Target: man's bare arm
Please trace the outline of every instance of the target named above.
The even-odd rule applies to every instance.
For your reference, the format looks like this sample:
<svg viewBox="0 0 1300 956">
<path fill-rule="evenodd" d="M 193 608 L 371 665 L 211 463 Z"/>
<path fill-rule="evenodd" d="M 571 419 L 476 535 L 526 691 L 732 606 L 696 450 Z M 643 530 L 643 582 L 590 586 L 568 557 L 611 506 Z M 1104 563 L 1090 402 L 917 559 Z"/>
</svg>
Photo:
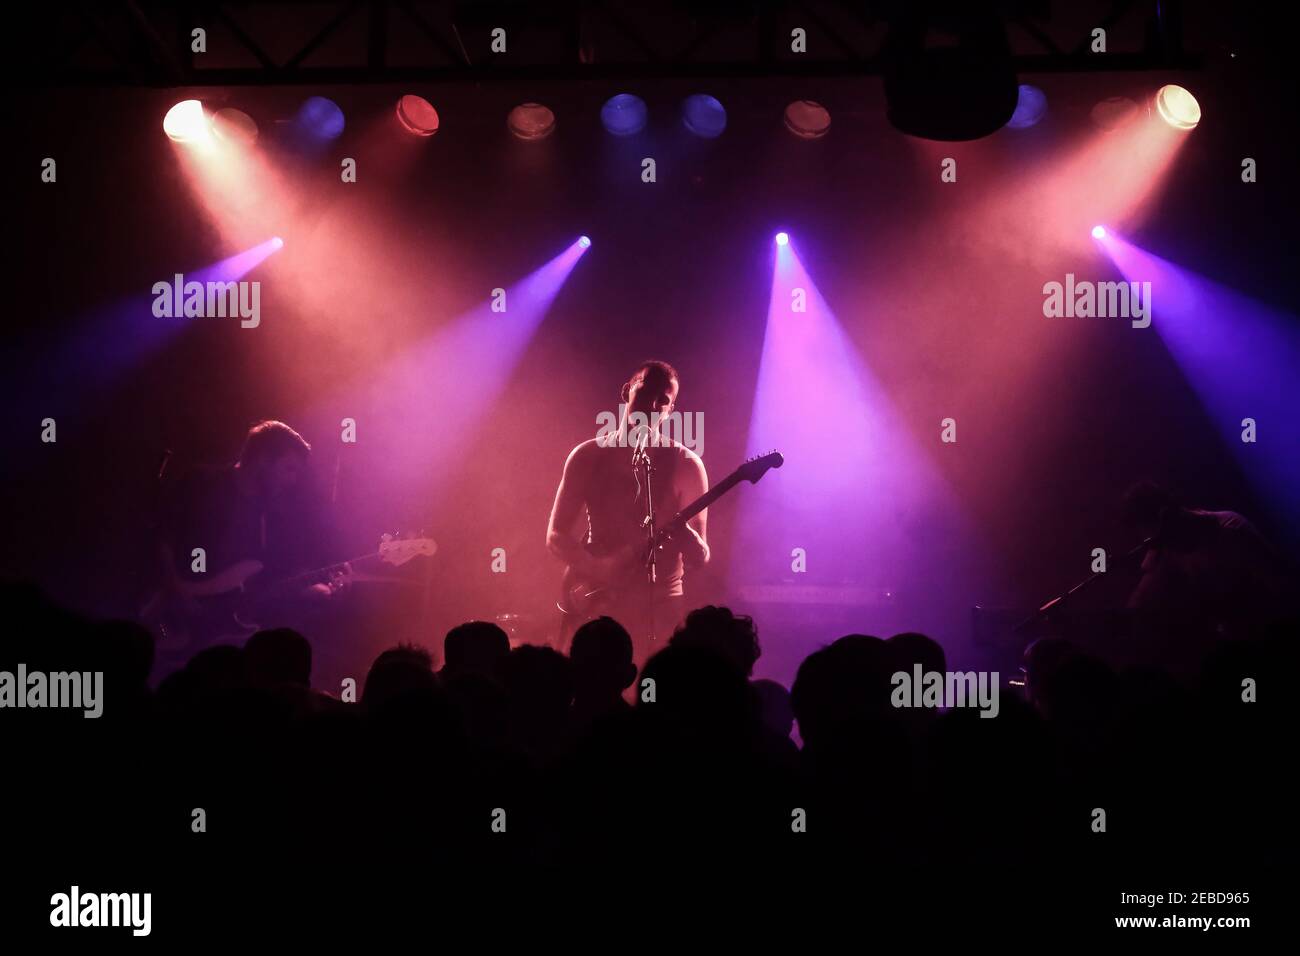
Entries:
<svg viewBox="0 0 1300 956">
<path fill-rule="evenodd" d="M 566 461 L 548 524 L 547 545 L 549 551 L 569 565 L 581 568 L 590 560 L 590 556 L 573 533 L 579 522 L 585 503 L 587 476 L 582 454 L 583 444 L 573 449 Z"/>
<path fill-rule="evenodd" d="M 707 541 L 707 508 L 687 522 L 686 534 L 680 536 L 680 545 L 685 563 L 692 566 L 701 566 L 710 560 L 710 551 Z M 678 470 L 678 493 L 681 506 L 686 506 L 708 491 L 707 473 L 702 461 L 693 455 L 685 460 L 684 467 Z"/>
</svg>

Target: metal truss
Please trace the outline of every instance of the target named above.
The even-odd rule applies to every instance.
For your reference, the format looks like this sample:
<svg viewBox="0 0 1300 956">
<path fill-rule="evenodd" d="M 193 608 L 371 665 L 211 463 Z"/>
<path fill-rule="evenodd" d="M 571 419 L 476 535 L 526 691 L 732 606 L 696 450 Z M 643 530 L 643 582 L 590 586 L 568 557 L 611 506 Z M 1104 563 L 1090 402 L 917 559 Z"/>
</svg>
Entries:
<svg viewBox="0 0 1300 956">
<path fill-rule="evenodd" d="M 1196 68 L 1200 58 L 1182 49 L 1184 5 L 1168 0 L 1088 0 L 1054 5 L 1047 0 L 1006 0 L 996 3 L 889 0 L 569 0 L 371 0 L 239 0 L 204 2 L 148 0 L 83 0 L 79 2 L 18 5 L 10 14 L 20 81 L 39 85 L 166 86 L 274 84 L 362 84 L 446 80 L 607 79 L 688 76 L 874 76 L 882 71 L 882 50 L 892 17 L 920 1 L 940 15 L 992 11 L 1004 21 L 1016 72 L 1111 71 Z M 489 40 L 494 26 L 507 30 L 508 53 L 493 53 Z M 795 26 L 807 31 L 807 53 L 790 52 L 790 35 Z M 1108 52 L 1090 52 L 1091 29 L 1107 29 Z M 199 26 L 206 32 L 207 52 L 193 52 L 191 31 Z"/>
</svg>

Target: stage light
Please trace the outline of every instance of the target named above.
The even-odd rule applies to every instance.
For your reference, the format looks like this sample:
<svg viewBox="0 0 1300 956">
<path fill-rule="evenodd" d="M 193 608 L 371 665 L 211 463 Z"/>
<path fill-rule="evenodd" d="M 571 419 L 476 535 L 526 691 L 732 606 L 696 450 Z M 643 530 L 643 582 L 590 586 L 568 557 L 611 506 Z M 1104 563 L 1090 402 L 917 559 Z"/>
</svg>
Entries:
<svg viewBox="0 0 1300 956">
<path fill-rule="evenodd" d="M 788 244 L 789 238 L 787 232 L 778 232 L 775 237 L 775 240 L 778 245 L 784 246 Z"/>
<path fill-rule="evenodd" d="M 1091 231 L 1092 238 L 1099 239 L 1105 238 L 1107 233 L 1104 227 L 1100 225 L 1095 225 Z"/>
<path fill-rule="evenodd" d="M 345 124 L 344 114 L 335 102 L 325 97 L 313 96 L 304 101 L 298 112 L 297 118 L 299 126 L 304 132 L 318 140 L 331 140 L 337 138 L 343 132 Z"/>
<path fill-rule="evenodd" d="M 254 144 L 258 137 L 258 125 L 246 112 L 232 108 L 224 108 L 217 111 L 212 118 L 211 128 L 216 137 L 226 142 L 241 144 L 246 146 Z"/>
<path fill-rule="evenodd" d="M 1121 128 L 1133 120 L 1139 113 L 1138 104 L 1129 97 L 1117 96 L 1105 99 L 1096 104 L 1090 112 L 1090 116 L 1094 124 L 1103 130 L 1108 132 Z"/>
<path fill-rule="evenodd" d="M 696 135 L 707 138 L 714 138 L 722 134 L 726 126 L 726 111 L 718 99 L 706 94 L 697 94 L 687 97 L 682 106 L 682 120 L 685 127 Z"/>
<path fill-rule="evenodd" d="M 396 109 L 396 115 L 403 128 L 417 136 L 426 137 L 434 135 L 439 129 L 439 118 L 436 110 L 428 100 L 413 94 L 406 94 L 399 99 Z"/>
<path fill-rule="evenodd" d="M 523 140 L 532 141 L 544 139 L 554 131 L 556 124 L 555 114 L 548 107 L 535 103 L 525 103 L 513 108 L 508 116 L 508 127 L 515 136 Z"/>
<path fill-rule="evenodd" d="M 1190 92 L 1181 86 L 1170 84 L 1162 87 L 1156 94 L 1155 103 L 1160 116 L 1170 125 L 1177 129 L 1190 130 L 1197 126 L 1201 117 L 1201 110 L 1198 102 Z"/>
<path fill-rule="evenodd" d="M 283 247 L 284 243 L 283 239 L 281 237 L 277 236 L 272 238 L 271 243 L 272 247 L 277 250 Z"/>
<path fill-rule="evenodd" d="M 813 101 L 807 100 L 799 100 L 789 104 L 784 111 L 784 120 L 786 128 L 798 137 L 805 139 L 814 139 L 819 138 L 828 132 L 831 120 L 829 112 L 825 107 Z"/>
<path fill-rule="evenodd" d="M 645 102 L 635 95 L 623 93 L 615 95 L 605 102 L 601 110 L 601 121 L 605 129 L 612 134 L 621 136 L 632 135 L 644 129 L 647 121 L 647 108 Z"/>
<path fill-rule="evenodd" d="M 1006 124 L 1009 129 L 1025 129 L 1036 125 L 1046 113 L 1047 105 L 1046 97 L 1042 90 L 1034 86 L 1022 83 L 1018 88 L 1018 95 L 1017 104 L 1011 118 Z"/>
<path fill-rule="evenodd" d="M 579 238 L 578 243 L 580 247 L 584 248 L 588 248 L 591 244 L 591 240 L 586 236 L 584 235 Z"/>
<path fill-rule="evenodd" d="M 169 110 L 164 119 L 164 132 L 175 141 L 185 143 L 201 142 L 210 139 L 211 132 L 208 119 L 199 100 L 191 99 L 177 103 Z"/>
</svg>

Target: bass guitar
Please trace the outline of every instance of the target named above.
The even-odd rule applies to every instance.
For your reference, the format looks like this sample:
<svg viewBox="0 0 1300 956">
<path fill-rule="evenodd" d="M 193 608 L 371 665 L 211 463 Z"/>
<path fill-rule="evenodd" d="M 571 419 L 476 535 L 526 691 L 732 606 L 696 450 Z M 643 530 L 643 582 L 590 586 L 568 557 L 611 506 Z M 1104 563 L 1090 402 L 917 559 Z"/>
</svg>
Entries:
<svg viewBox="0 0 1300 956">
<path fill-rule="evenodd" d="M 256 560 L 240 560 L 219 572 L 200 579 L 179 582 L 159 589 L 141 608 L 138 619 L 154 634 L 160 651 L 170 653 L 243 638 L 260 628 L 270 608 L 316 583 L 336 584 L 355 581 L 392 581 L 392 575 L 374 573 L 367 568 L 396 568 L 418 556 L 436 554 L 437 546 L 431 538 L 400 539 L 385 534 L 374 553 L 277 580 L 261 580 L 263 564 Z"/>
</svg>

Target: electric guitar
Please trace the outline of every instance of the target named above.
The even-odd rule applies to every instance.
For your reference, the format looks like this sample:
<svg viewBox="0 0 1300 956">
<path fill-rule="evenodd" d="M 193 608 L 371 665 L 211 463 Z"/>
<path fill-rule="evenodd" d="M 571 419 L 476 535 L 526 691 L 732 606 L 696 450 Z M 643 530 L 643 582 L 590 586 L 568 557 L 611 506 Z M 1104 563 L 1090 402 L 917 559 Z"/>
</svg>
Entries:
<svg viewBox="0 0 1300 956">
<path fill-rule="evenodd" d="M 637 547 L 629 546 L 612 562 L 618 570 L 606 580 L 587 580 L 571 566 L 566 569 L 557 606 L 562 613 L 561 632 L 565 633 L 572 626 L 602 613 L 602 609 L 615 601 L 639 576 L 643 578 L 652 554 L 661 550 L 674 535 L 681 533 L 689 521 L 743 481 L 757 483 L 770 469 L 782 467 L 784 459 L 780 452 L 774 451 L 764 455 L 749 459 L 727 477 L 684 508 L 658 530 L 653 541 Z"/>
<path fill-rule="evenodd" d="M 244 637 L 259 629 L 267 610 L 315 583 L 330 583 L 332 587 L 349 581 L 396 581 L 391 575 L 374 574 L 366 569 L 366 565 L 398 567 L 420 555 L 432 556 L 437 550 L 436 542 L 427 538 L 398 539 L 386 533 L 374 553 L 270 582 L 259 579 L 264 564 L 256 560 L 241 560 L 213 575 L 160 588 L 141 608 L 138 619 L 155 635 L 159 650 L 171 653 Z"/>
</svg>

